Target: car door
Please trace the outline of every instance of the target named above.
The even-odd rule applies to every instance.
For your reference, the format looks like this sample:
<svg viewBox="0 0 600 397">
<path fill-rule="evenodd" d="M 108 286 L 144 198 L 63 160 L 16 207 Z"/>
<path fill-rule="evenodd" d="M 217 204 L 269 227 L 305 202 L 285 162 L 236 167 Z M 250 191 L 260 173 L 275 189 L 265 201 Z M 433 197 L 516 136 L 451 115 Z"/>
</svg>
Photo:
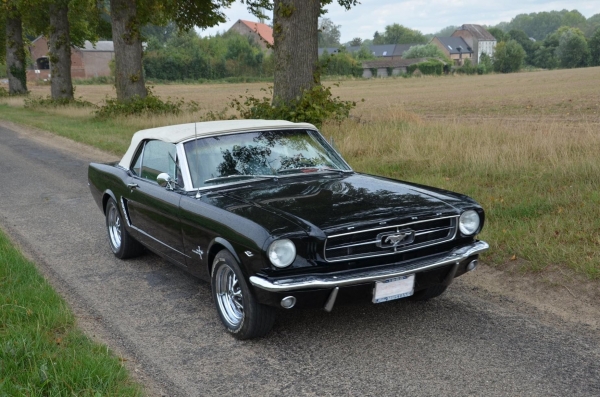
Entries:
<svg viewBox="0 0 600 397">
<path fill-rule="evenodd" d="M 157 253 L 170 259 L 182 266 L 186 266 L 185 256 L 183 250 L 180 216 L 180 204 L 182 193 L 177 187 L 163 187 L 159 185 L 156 179 L 159 174 L 168 173 L 174 181 L 177 175 L 176 148 L 174 144 L 155 140 L 144 142 L 143 149 L 139 152 L 131 170 L 131 176 L 128 182 L 130 192 L 125 202 L 128 212 L 131 225 L 138 233 L 138 238 L 146 245 Z"/>
</svg>

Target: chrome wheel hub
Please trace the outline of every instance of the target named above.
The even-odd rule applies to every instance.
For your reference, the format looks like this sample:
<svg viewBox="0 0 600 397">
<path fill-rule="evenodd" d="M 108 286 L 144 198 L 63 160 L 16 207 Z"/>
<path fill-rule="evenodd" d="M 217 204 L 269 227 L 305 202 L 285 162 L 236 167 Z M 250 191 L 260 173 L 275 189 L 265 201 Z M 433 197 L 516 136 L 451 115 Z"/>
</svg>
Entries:
<svg viewBox="0 0 600 397">
<path fill-rule="evenodd" d="M 215 280 L 215 287 L 217 303 L 222 316 L 231 327 L 236 328 L 241 324 L 244 316 L 243 301 L 243 297 L 238 278 L 232 268 L 227 265 L 219 267 Z"/>
<path fill-rule="evenodd" d="M 112 206 L 111 207 L 108 214 L 108 232 L 111 244 L 114 250 L 118 251 L 121 245 L 121 220 L 120 215 L 116 207 Z"/>
</svg>

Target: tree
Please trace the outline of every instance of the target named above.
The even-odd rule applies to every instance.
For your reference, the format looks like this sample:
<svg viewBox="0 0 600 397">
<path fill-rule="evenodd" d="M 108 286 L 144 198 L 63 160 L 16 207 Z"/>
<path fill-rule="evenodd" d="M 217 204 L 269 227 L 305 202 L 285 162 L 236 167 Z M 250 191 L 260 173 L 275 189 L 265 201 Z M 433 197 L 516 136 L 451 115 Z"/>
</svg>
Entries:
<svg viewBox="0 0 600 397">
<path fill-rule="evenodd" d="M 336 25 L 328 18 L 323 18 L 319 20 L 318 35 L 318 47 L 336 47 L 340 46 L 340 41 L 341 33 L 340 31 L 341 25 Z"/>
<path fill-rule="evenodd" d="M 494 54 L 494 69 L 496 72 L 507 73 L 515 72 L 519 71 L 523 63 L 526 54 L 520 44 L 514 40 L 509 40 L 506 42 L 501 42 L 497 44 Z"/>
<path fill-rule="evenodd" d="M 354 37 L 348 44 L 351 46 L 361 46 L 363 41 L 361 38 L 357 37 Z"/>
<path fill-rule="evenodd" d="M 110 9 L 112 25 L 112 34 L 115 51 L 115 82 L 118 101 L 128 101 L 136 97 L 143 98 L 147 96 L 142 66 L 142 41 L 141 28 L 147 24 L 165 25 L 172 20 L 181 30 L 191 30 L 194 26 L 205 27 L 213 26 L 226 20 L 221 10 L 222 7 L 227 7 L 235 0 L 192 0 L 188 1 L 168 0 L 164 1 L 156 0 L 110 0 Z M 265 1 L 258 1 L 246 0 L 248 7 L 261 15 L 257 4 Z"/>
<path fill-rule="evenodd" d="M 460 27 L 458 26 L 450 25 L 433 34 L 433 37 L 449 37 Z"/>
<path fill-rule="evenodd" d="M 452 63 L 445 54 L 437 45 L 433 44 L 427 44 L 425 45 L 419 45 L 411 46 L 408 50 L 403 53 L 402 58 L 406 59 L 425 58 L 438 58 L 443 60 L 447 63 Z"/>
<path fill-rule="evenodd" d="M 487 29 L 490 34 L 495 38 L 497 42 L 506 41 L 506 34 L 504 31 L 497 27 L 493 27 Z"/>
<path fill-rule="evenodd" d="M 600 66 L 600 27 L 598 27 L 593 35 L 590 39 L 588 43 L 590 51 L 590 64 L 593 66 Z"/>
<path fill-rule="evenodd" d="M 323 11 L 323 7 L 334 0 L 274 0 L 273 24 L 274 48 L 273 52 L 275 71 L 274 76 L 273 101 L 288 104 L 301 97 L 303 92 L 320 85 L 318 53 L 318 19 Z M 337 0 L 338 3 L 348 9 L 357 4 L 359 0 Z"/>
<path fill-rule="evenodd" d="M 9 82 L 9 95 L 21 95 L 27 93 L 26 74 L 26 59 L 23 38 L 23 28 L 21 14 L 17 7 L 16 1 L 7 1 L 0 4 L 0 10 L 4 13 L 5 23 L 6 50 L 5 54 L 8 80 Z"/>
<path fill-rule="evenodd" d="M 590 54 L 587 42 L 581 30 L 577 28 L 568 28 L 560 35 L 558 47 L 556 49 L 556 55 L 560 62 L 560 66 L 566 68 L 571 68 L 584 67 L 588 65 Z"/>
<path fill-rule="evenodd" d="M 384 34 L 375 33 L 373 41 L 373 44 L 426 44 L 428 40 L 420 31 L 411 29 L 395 23 L 391 25 L 386 26 Z"/>
<path fill-rule="evenodd" d="M 535 48 L 534 43 L 527 35 L 524 31 L 517 29 L 511 29 L 506 35 L 505 41 L 512 39 L 518 42 L 522 47 L 525 51 L 526 55 L 525 62 L 531 64 L 534 54 Z"/>
</svg>

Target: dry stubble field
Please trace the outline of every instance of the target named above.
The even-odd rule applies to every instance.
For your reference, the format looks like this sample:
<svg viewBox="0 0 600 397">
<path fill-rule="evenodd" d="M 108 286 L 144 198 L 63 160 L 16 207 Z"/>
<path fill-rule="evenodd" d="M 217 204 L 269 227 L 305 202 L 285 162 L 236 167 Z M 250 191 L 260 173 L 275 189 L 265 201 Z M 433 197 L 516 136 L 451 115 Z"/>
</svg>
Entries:
<svg viewBox="0 0 600 397">
<path fill-rule="evenodd" d="M 348 80 L 332 91 L 343 99 L 358 101 L 351 119 L 340 124 L 327 124 L 321 129 L 326 137 L 333 137 L 338 148 L 356 170 L 437 186 L 466 193 L 477 199 L 487 211 L 487 224 L 481 237 L 491 243 L 492 248 L 485 261 L 500 268 L 531 272 L 554 272 L 565 278 L 580 277 L 600 281 L 600 84 L 600 67 L 501 75 Z M 132 132 L 142 128 L 199 120 L 205 111 L 223 111 L 232 97 L 248 92 L 261 97 L 266 84 L 215 84 L 211 85 L 158 85 L 153 90 L 161 97 L 177 97 L 198 102 L 202 109 L 200 113 L 171 117 L 138 118 L 118 121 L 127 132 L 111 132 L 91 120 L 90 110 L 81 109 L 39 110 L 57 117 L 90 121 L 89 128 L 98 128 L 89 142 L 101 147 L 106 139 L 116 141 L 114 152 L 123 151 Z M 105 97 L 116 95 L 111 86 L 77 86 L 76 96 L 100 104 Z M 30 87 L 33 95 L 49 95 L 49 86 Z M 12 107 L 22 107 L 22 100 L 16 98 L 2 101 Z"/>
</svg>

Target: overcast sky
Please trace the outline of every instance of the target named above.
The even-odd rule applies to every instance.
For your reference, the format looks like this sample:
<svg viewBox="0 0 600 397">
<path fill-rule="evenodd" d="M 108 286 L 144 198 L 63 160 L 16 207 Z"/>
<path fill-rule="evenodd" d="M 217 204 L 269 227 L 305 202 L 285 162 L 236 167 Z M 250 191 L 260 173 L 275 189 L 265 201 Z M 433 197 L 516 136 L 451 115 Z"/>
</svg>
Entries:
<svg viewBox="0 0 600 397">
<path fill-rule="evenodd" d="M 334 0 L 325 17 L 329 18 L 337 25 L 341 25 L 341 43 L 346 42 L 357 36 L 363 39 L 372 39 L 375 31 L 383 32 L 386 26 L 394 23 L 398 23 L 410 28 L 419 30 L 424 34 L 436 32 L 449 25 L 476 24 L 493 25 L 503 21 L 508 22 L 517 14 L 567 9 L 579 11 L 587 18 L 600 12 L 600 0 L 573 0 L 569 1 L 547 0 L 430 0 L 361 0 L 359 5 L 347 11 Z M 235 22 L 239 19 L 251 20 L 255 22 L 256 18 L 247 12 L 245 6 L 237 2 L 230 8 L 224 11 L 229 21 L 216 27 L 198 32 L 203 36 L 225 31 Z"/>
</svg>

